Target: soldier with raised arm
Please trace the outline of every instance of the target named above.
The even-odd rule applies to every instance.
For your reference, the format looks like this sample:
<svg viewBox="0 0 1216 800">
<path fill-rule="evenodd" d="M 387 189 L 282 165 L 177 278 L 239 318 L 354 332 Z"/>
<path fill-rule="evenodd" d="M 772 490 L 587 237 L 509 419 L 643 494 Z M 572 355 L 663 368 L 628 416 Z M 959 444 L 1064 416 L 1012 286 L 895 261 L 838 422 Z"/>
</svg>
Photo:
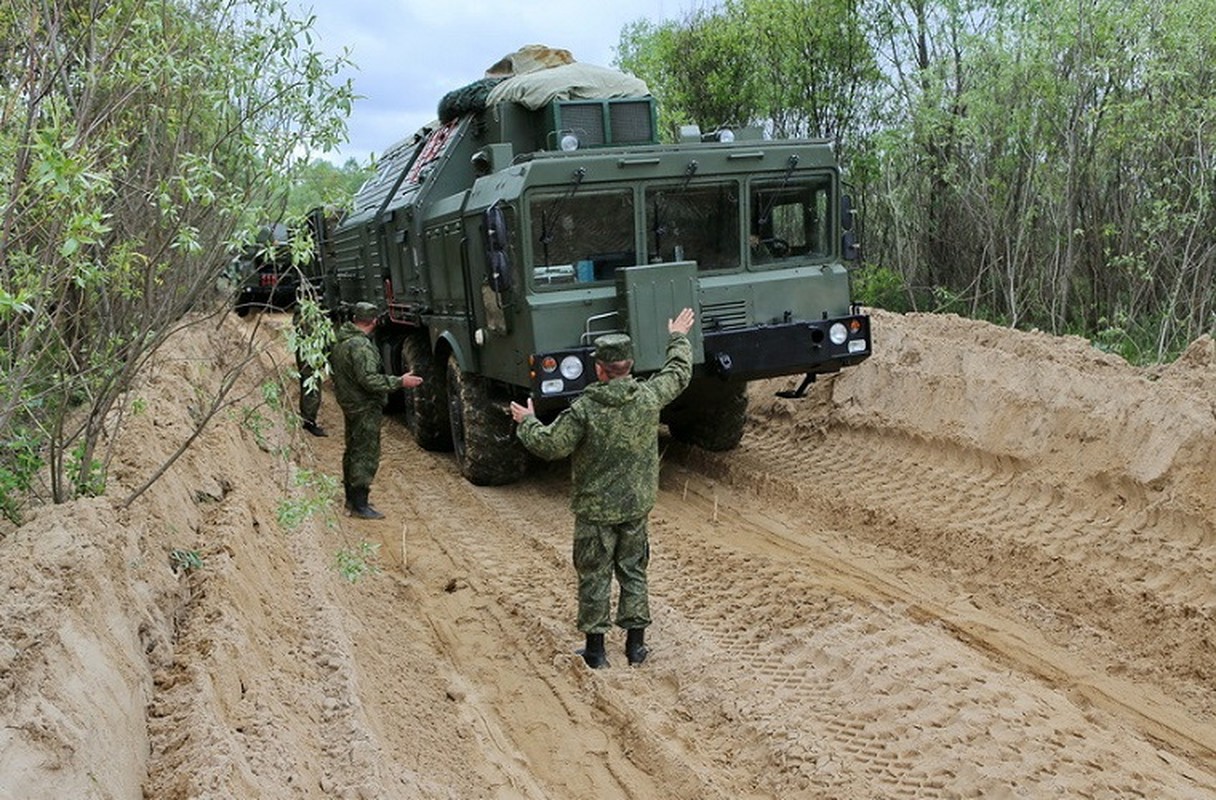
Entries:
<svg viewBox="0 0 1216 800">
<path fill-rule="evenodd" d="M 656 500 L 660 467 L 657 434 L 661 410 L 689 386 L 692 370 L 692 351 L 688 336 L 694 322 L 693 310 L 686 308 L 667 324 L 670 336 L 664 366 L 647 380 L 634 379 L 632 341 L 624 334 L 608 334 L 594 340 L 597 381 L 547 427 L 536 418 L 530 397 L 526 405 L 510 404 L 519 439 L 534 454 L 549 461 L 571 456 L 572 476 L 571 507 L 575 517 L 573 559 L 578 578 L 578 629 L 587 635 L 582 657 L 592 669 L 608 666 L 603 636 L 611 627 L 611 586 L 614 573 L 621 588 L 615 623 L 627 631 L 625 652 L 630 665 L 640 665 L 648 655 L 643 633 L 651 621 L 648 599 L 647 571 L 649 560 L 648 515 Z"/>
</svg>

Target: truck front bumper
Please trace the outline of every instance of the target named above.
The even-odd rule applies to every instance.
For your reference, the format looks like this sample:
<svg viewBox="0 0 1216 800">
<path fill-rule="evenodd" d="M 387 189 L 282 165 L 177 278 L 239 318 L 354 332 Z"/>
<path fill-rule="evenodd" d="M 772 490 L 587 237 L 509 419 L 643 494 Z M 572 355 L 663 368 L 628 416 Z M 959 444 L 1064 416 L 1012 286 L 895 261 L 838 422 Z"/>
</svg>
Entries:
<svg viewBox="0 0 1216 800">
<path fill-rule="evenodd" d="M 751 380 L 795 374 L 821 374 L 835 372 L 842 368 L 860 363 L 871 354 L 870 319 L 868 315 L 853 315 L 815 321 L 805 321 L 756 326 L 733 330 L 704 330 L 705 369 L 711 374 L 730 380 Z"/>
</svg>

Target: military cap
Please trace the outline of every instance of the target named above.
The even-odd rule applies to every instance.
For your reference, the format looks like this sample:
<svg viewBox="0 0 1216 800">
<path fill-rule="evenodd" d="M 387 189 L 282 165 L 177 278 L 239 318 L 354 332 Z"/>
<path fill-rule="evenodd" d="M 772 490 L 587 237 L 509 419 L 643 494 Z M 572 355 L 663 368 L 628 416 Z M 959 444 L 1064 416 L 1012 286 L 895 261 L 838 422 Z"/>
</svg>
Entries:
<svg viewBox="0 0 1216 800">
<path fill-rule="evenodd" d="M 365 322 L 375 320 L 378 316 L 379 312 L 376 306 L 370 303 L 364 302 L 359 302 L 355 304 L 353 311 L 353 319 L 356 321 Z"/>
<path fill-rule="evenodd" d="M 630 337 L 624 334 L 606 334 L 595 339 L 593 343 L 595 348 L 592 355 L 597 361 L 608 363 L 633 360 L 632 343 Z"/>
</svg>

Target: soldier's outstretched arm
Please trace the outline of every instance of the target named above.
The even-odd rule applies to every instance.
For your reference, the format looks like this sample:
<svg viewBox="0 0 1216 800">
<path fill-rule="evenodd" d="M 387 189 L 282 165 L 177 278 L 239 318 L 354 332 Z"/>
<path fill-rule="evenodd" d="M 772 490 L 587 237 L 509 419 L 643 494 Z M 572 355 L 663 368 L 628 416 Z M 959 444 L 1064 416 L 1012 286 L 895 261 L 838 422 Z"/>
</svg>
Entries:
<svg viewBox="0 0 1216 800">
<path fill-rule="evenodd" d="M 582 440 L 586 430 L 582 416 L 572 407 L 562 411 L 554 421 L 548 425 L 544 425 L 532 414 L 524 414 L 516 430 L 518 438 L 531 453 L 545 460 L 556 460 L 570 455 Z"/>
<path fill-rule="evenodd" d="M 401 377 L 386 375 L 380 371 L 380 365 L 379 356 L 371 346 L 361 346 L 354 349 L 351 355 L 354 366 L 354 377 L 365 390 L 374 393 L 386 394 L 401 387 Z"/>
<path fill-rule="evenodd" d="M 646 382 L 658 395 L 661 403 L 665 405 L 675 399 L 690 383 L 692 371 L 692 348 L 687 336 L 693 325 L 695 317 L 691 309 L 685 307 L 674 320 L 668 320 L 668 327 L 671 338 L 668 344 L 665 362 L 663 368 Z"/>
</svg>

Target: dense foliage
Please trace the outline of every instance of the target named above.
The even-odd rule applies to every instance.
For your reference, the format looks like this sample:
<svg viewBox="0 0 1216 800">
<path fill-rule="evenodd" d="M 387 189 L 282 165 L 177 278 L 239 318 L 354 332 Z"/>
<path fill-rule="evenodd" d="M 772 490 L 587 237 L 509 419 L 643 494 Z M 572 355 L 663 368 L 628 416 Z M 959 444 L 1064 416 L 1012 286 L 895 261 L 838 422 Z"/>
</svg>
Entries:
<svg viewBox="0 0 1216 800">
<path fill-rule="evenodd" d="M 366 180 L 375 173 L 371 164 L 360 164 L 356 159 L 347 159 L 340 167 L 322 159 L 317 159 L 301 166 L 297 173 L 289 194 L 287 210 L 289 218 L 301 218 L 314 208 L 347 208 L 353 196 Z"/>
<path fill-rule="evenodd" d="M 730 0 L 663 25 L 638 23 L 622 32 L 618 63 L 648 81 L 666 110 L 666 124 L 765 123 L 774 134 L 811 134 L 836 140 L 863 212 L 865 264 L 856 277 L 865 299 L 900 309 L 948 310 L 1018 326 L 1081 334 L 1136 361 L 1164 360 L 1216 325 L 1216 211 L 1213 207 L 1216 145 L 1216 0 L 816 0 Z"/>
<path fill-rule="evenodd" d="M 29 493 L 58 501 L 103 490 L 112 434 L 127 414 L 141 411 L 129 391 L 134 377 L 187 311 L 208 297 L 236 245 L 266 219 L 281 219 L 295 174 L 311 153 L 329 150 L 344 140 L 353 91 L 335 79 L 343 59 L 326 60 L 311 48 L 311 20 L 294 18 L 283 0 L 16 0 L 0 5 L 0 360 L 0 431 L 6 446 L 0 457 L 0 509 L 11 519 L 17 516 L 16 498 Z"/>
</svg>

